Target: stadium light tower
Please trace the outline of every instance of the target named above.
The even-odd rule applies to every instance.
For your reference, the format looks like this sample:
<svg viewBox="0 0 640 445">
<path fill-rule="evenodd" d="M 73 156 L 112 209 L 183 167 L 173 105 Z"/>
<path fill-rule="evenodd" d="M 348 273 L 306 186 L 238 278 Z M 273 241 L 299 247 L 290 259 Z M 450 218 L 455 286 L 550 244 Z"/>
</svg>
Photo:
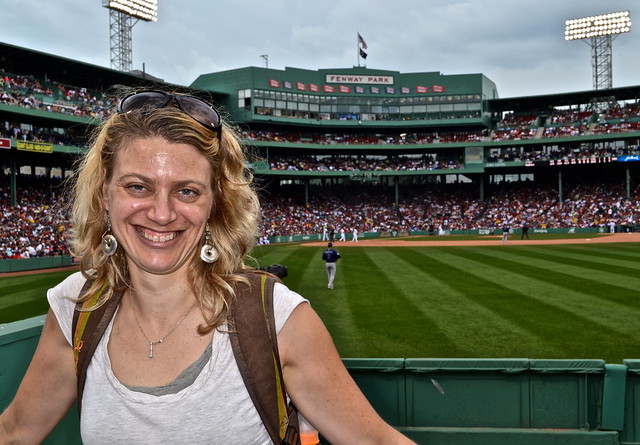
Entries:
<svg viewBox="0 0 640 445">
<path fill-rule="evenodd" d="M 109 9 L 110 13 L 110 49 L 111 67 L 120 71 L 129 72 L 132 68 L 132 28 L 139 20 L 148 21 L 157 21 L 157 0 L 103 0 L 103 7 Z"/>
<path fill-rule="evenodd" d="M 612 88 L 612 41 L 618 34 L 630 32 L 631 23 L 629 10 L 609 14 L 566 20 L 565 40 L 584 40 L 590 45 L 593 77 L 593 86 L 594 90 Z"/>
</svg>

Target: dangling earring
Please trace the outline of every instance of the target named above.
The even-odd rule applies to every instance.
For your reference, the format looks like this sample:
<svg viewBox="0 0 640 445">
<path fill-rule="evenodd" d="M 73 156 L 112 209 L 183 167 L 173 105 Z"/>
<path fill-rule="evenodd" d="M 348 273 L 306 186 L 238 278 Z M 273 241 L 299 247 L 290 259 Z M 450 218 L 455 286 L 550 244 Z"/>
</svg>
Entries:
<svg viewBox="0 0 640 445">
<path fill-rule="evenodd" d="M 205 237 L 204 244 L 201 249 L 201 254 L 200 256 L 203 261 L 210 264 L 214 263 L 218 258 L 218 253 L 212 244 L 211 234 L 209 228 L 208 223 L 205 230 Z"/>
<path fill-rule="evenodd" d="M 112 256 L 116 251 L 118 247 L 118 242 L 114 235 L 111 234 L 111 226 L 110 217 L 107 212 L 107 229 L 103 235 L 101 245 L 101 249 L 104 254 L 108 256 Z"/>
</svg>

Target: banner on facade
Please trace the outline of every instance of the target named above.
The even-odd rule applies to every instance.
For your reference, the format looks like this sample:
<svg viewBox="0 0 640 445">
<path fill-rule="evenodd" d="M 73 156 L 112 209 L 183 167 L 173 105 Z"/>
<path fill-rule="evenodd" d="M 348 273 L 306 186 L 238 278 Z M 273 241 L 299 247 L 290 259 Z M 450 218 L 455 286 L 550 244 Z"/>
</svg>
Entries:
<svg viewBox="0 0 640 445">
<path fill-rule="evenodd" d="M 39 142 L 27 141 L 17 140 L 17 149 L 22 151 L 26 151 L 44 153 L 53 153 L 53 143 L 45 143 Z"/>
</svg>

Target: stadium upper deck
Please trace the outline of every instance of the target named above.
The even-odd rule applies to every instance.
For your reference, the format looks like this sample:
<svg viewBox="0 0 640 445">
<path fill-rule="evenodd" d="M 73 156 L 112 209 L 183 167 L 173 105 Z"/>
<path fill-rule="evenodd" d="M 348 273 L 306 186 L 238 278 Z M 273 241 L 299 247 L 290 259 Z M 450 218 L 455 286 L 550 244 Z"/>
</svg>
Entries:
<svg viewBox="0 0 640 445">
<path fill-rule="evenodd" d="M 250 67 L 216 73 L 203 74 L 188 87 L 170 87 L 201 91 L 223 109 L 243 131 L 256 156 L 255 171 L 259 176 L 303 180 L 310 177 L 333 177 L 345 183 L 353 180 L 361 182 L 363 175 L 354 175 L 352 171 L 283 169 L 270 168 L 274 160 L 304 157 L 316 162 L 338 155 L 364 157 L 367 161 L 403 157 L 433 159 L 440 165 L 455 166 L 456 173 L 481 184 L 498 176 L 532 176 L 532 172 L 546 174 L 543 168 L 550 166 L 616 162 L 629 176 L 629 160 L 633 160 L 640 136 L 639 86 L 529 97 L 498 98 L 496 85 L 483 74 L 445 75 L 437 72 L 403 73 L 362 68 L 310 70 L 291 68 L 283 70 Z M 7 83 L 3 87 L 8 97 L 0 102 L 0 122 L 13 137 L 8 150 L 1 150 L 4 171 L 23 166 L 70 168 L 77 153 L 83 150 L 85 130 L 95 125 L 112 105 L 112 95 L 116 86 L 163 85 L 161 81 L 146 75 L 134 75 L 0 43 L 3 70 L 7 78 L 28 78 L 30 82 L 15 88 Z M 375 173 L 376 179 L 390 175 L 389 186 L 400 177 L 421 176 L 425 182 L 443 174 L 436 168 L 386 170 Z M 608 104 L 606 113 L 596 112 L 595 104 Z"/>
</svg>

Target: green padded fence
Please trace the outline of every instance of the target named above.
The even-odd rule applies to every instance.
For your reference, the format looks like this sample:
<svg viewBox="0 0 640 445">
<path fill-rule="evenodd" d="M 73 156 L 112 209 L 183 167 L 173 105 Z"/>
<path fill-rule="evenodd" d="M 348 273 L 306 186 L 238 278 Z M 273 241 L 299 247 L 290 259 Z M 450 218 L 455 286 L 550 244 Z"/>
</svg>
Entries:
<svg viewBox="0 0 640 445">
<path fill-rule="evenodd" d="M 640 360 L 625 360 L 623 364 L 607 364 L 600 360 L 536 360 L 520 358 L 506 359 L 383 358 L 379 359 L 344 359 L 344 363 L 358 385 L 377 411 L 385 420 L 420 444 L 441 445 L 638 445 L 640 441 Z M 13 397 L 35 350 L 45 319 L 41 316 L 18 322 L 0 325 L 0 410 L 4 409 Z M 75 407 L 44 443 L 50 445 L 80 444 L 78 416 Z"/>
<path fill-rule="evenodd" d="M 603 389 L 603 378 L 605 371 L 605 363 L 601 360 L 530 360 L 529 376 L 530 404 L 530 428 L 564 428 L 594 430 L 598 428 L 598 422 L 600 395 Z"/>
<path fill-rule="evenodd" d="M 619 437 L 617 432 L 569 430 L 561 431 L 555 430 L 476 428 L 399 428 L 399 430 L 420 445 L 620 445 Z"/>
<path fill-rule="evenodd" d="M 0 325 L 0 411 L 4 410 L 13 398 L 30 362 L 37 345 L 46 317 L 40 316 L 21 321 Z M 75 406 L 42 444 L 47 445 L 81 445 L 79 433 L 79 419 Z"/>
<path fill-rule="evenodd" d="M 345 365 L 365 396 L 384 420 L 395 426 L 406 426 L 406 389 L 404 372 L 404 359 L 374 359 L 343 359 Z"/>
<path fill-rule="evenodd" d="M 624 403 L 620 403 L 625 400 L 627 372 L 627 366 L 618 364 L 605 364 L 605 370 L 604 385 L 602 397 L 601 429 L 610 430 L 622 431 L 624 427 Z"/>
<path fill-rule="evenodd" d="M 627 378 L 625 390 L 624 417 L 624 428 L 621 434 L 623 444 L 636 444 L 640 443 L 640 359 L 628 360 L 622 361 L 627 368 Z"/>
<path fill-rule="evenodd" d="M 524 372 L 529 368 L 528 359 L 477 360 L 457 359 L 406 359 L 405 364 L 407 383 L 407 425 L 418 427 L 482 427 L 509 428 L 528 427 L 529 411 L 529 402 L 528 379 Z"/>
</svg>

